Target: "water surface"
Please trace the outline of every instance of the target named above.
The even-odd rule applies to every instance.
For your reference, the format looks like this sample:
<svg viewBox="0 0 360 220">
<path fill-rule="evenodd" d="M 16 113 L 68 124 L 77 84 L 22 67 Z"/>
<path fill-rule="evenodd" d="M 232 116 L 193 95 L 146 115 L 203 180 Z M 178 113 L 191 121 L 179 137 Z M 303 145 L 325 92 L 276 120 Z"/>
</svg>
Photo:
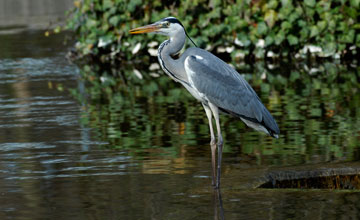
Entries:
<svg viewBox="0 0 360 220">
<path fill-rule="evenodd" d="M 79 68 L 64 59 L 69 46 L 63 46 L 64 35 L 55 35 L 45 39 L 43 32 L 31 31 L 13 35 L 0 35 L 0 42 L 8 42 L 0 46 L 0 199 L 0 219 L 205 219 L 220 218 L 222 210 L 216 193 L 210 185 L 211 163 L 207 120 L 202 108 L 184 89 L 172 82 L 159 70 L 152 73 L 147 69 L 139 69 L 144 79 L 138 79 L 131 68 L 119 69 L 117 73 L 124 72 L 127 83 L 126 87 L 121 80 L 113 80 L 106 71 L 87 66 Z M 359 68 L 353 65 L 343 66 L 335 62 L 313 66 L 285 68 L 283 64 L 274 66 L 270 68 L 263 64 L 238 66 L 255 89 L 278 123 L 281 131 L 280 139 L 273 139 L 248 128 L 240 121 L 226 116 L 221 117 L 225 143 L 221 195 L 225 219 L 300 219 L 307 218 L 316 219 L 359 218 L 360 192 L 347 190 L 256 189 L 268 171 L 280 168 L 290 170 L 303 166 L 317 167 L 332 164 L 356 163 L 359 159 L 360 121 Z M 84 73 L 102 76 L 101 80 L 94 77 L 90 83 L 82 80 L 80 76 Z"/>
</svg>

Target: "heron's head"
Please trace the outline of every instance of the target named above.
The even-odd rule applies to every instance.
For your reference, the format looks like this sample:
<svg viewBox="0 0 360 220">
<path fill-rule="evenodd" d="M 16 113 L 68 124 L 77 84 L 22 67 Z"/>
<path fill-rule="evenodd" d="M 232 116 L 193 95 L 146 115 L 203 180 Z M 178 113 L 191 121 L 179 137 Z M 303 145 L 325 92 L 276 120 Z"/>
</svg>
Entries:
<svg viewBox="0 0 360 220">
<path fill-rule="evenodd" d="M 174 36 L 180 32 L 185 32 L 184 28 L 180 21 L 177 19 L 173 17 L 168 17 L 152 24 L 140 27 L 130 30 L 131 35 L 132 34 L 137 34 L 154 32 L 155 33 L 165 35 L 170 37 Z"/>
</svg>

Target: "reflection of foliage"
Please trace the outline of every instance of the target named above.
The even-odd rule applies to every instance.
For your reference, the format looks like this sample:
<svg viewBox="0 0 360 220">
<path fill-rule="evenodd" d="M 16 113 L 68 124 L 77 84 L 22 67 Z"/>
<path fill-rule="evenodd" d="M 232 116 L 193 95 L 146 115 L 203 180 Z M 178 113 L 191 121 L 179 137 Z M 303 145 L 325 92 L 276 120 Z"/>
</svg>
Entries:
<svg viewBox="0 0 360 220">
<path fill-rule="evenodd" d="M 76 31 L 78 42 L 76 48 L 81 55 L 91 54 L 103 61 L 120 59 L 131 60 L 133 50 L 138 42 L 142 42 L 143 49 L 155 35 L 133 36 L 129 37 L 128 31 L 133 27 L 153 22 L 167 16 L 175 16 L 180 19 L 199 45 L 212 51 L 216 51 L 221 46 L 229 47 L 236 46 L 236 50 L 230 49 L 232 58 L 240 54 L 253 56 L 262 57 L 269 51 L 281 56 L 294 55 L 307 45 L 315 45 L 321 47 L 321 54 L 325 56 L 333 55 L 338 52 L 351 56 L 359 52 L 360 45 L 359 7 L 360 1 L 356 0 L 325 0 L 317 1 L 313 0 L 299 1 L 285 0 L 281 1 L 273 0 L 269 1 L 257 0 L 223 1 L 177 1 L 173 2 L 157 0 L 153 1 L 125 0 L 77 0 L 71 17 L 68 21 L 68 28 Z"/>
<path fill-rule="evenodd" d="M 237 121 L 227 116 L 222 117 L 222 124 L 226 146 L 224 151 L 234 154 L 238 153 L 256 155 L 260 163 L 283 164 L 291 164 L 305 162 L 314 162 L 334 160 L 351 160 L 358 157 L 360 138 L 360 92 L 358 69 L 331 63 L 327 63 L 314 67 L 309 67 L 304 64 L 297 66 L 290 66 L 285 69 L 286 65 L 274 66 L 266 66 L 259 63 L 254 66 L 243 66 L 240 71 L 255 89 L 265 104 L 275 117 L 279 125 L 281 132 L 280 138 L 276 140 L 247 128 L 241 121 Z M 90 84 L 81 93 L 75 91 L 81 102 L 86 103 L 82 119 L 84 123 L 93 128 L 94 132 L 99 139 L 109 142 L 111 147 L 129 148 L 143 156 L 147 149 L 152 149 L 161 154 L 177 155 L 183 146 L 199 146 L 208 147 L 209 138 L 207 120 L 202 108 L 181 86 L 172 82 L 168 77 L 161 77 L 153 78 L 144 74 L 144 78 L 148 77 L 153 80 L 141 80 L 136 77 L 132 80 L 114 78 L 112 73 L 101 70 L 94 71 L 94 67 L 86 66 L 82 68 L 83 76 L 87 77 L 86 82 Z M 133 70 L 124 68 L 122 72 L 128 77 L 134 76 Z M 125 86 L 123 81 L 128 81 L 132 86 Z M 101 72 L 102 77 L 96 77 Z"/>
<path fill-rule="evenodd" d="M 155 80 L 141 80 L 133 74 L 133 70 L 125 69 L 121 72 L 129 78 L 113 77 L 114 71 L 109 71 L 99 70 L 97 66 L 89 66 L 87 65 L 82 68 L 82 76 L 86 78 L 85 81 L 89 84 L 84 92 L 73 91 L 80 101 L 86 103 L 86 110 L 82 118 L 84 123 L 96 128 L 97 136 L 109 142 L 114 147 L 129 148 L 134 149 L 167 147 L 173 155 L 175 147 L 171 147 L 175 138 L 182 134 L 185 120 L 176 116 L 167 116 L 168 112 L 172 112 L 183 111 L 185 103 L 179 102 L 187 99 L 181 98 L 191 96 L 180 88 L 175 86 L 168 77 L 160 77 Z M 130 87 L 124 84 L 125 80 L 132 83 Z M 180 143 L 180 136 L 175 143 Z M 101 77 L 98 77 L 98 72 L 101 72 Z M 150 76 L 143 75 L 145 78 Z M 128 79 L 134 77 L 131 81 Z M 97 72 L 94 72 L 94 67 Z"/>
</svg>

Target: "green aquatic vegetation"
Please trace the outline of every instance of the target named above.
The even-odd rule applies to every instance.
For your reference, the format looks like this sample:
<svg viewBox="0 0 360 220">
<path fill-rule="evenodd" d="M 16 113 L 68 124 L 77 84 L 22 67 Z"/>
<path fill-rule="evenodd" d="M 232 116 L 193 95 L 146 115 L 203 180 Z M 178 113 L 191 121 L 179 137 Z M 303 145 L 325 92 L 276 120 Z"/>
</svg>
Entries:
<svg viewBox="0 0 360 220">
<path fill-rule="evenodd" d="M 281 57 L 304 58 L 311 54 L 322 57 L 331 57 L 352 58 L 359 56 L 360 40 L 359 10 L 360 0 L 319 0 L 294 1 L 288 0 L 278 1 L 274 0 L 268 1 L 233 0 L 225 1 L 192 1 L 188 0 L 171 2 L 159 0 L 152 1 L 128 0 L 76 0 L 74 9 L 70 12 L 66 28 L 75 31 L 77 40 L 75 48 L 78 56 L 86 56 L 96 57 L 98 61 L 107 62 L 120 60 L 125 61 L 134 60 L 137 56 L 143 62 L 145 57 L 137 55 L 149 55 L 148 51 L 150 42 L 163 40 L 163 37 L 153 35 L 129 36 L 128 30 L 137 26 L 147 24 L 168 16 L 176 16 L 183 23 L 190 35 L 200 47 L 208 49 L 213 52 L 218 53 L 228 48 L 224 53 L 229 53 L 233 61 L 244 57 L 248 59 L 270 57 L 275 59 Z"/>
</svg>

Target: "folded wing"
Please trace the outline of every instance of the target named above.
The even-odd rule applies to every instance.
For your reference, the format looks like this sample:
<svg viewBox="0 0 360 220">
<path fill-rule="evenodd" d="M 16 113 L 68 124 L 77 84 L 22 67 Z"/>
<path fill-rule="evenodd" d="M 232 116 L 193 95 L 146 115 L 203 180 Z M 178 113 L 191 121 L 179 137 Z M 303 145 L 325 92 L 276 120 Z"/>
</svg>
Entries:
<svg viewBox="0 0 360 220">
<path fill-rule="evenodd" d="M 222 110 L 226 112 L 239 117 L 248 125 L 255 128 L 252 124 L 265 127 L 267 130 L 269 135 L 276 137 L 279 133 L 279 129 L 275 121 L 269 112 L 262 103 L 260 99 L 252 88 L 240 74 L 230 66 L 209 52 L 196 48 L 197 50 L 191 52 L 197 54 L 188 56 L 185 63 L 187 69 L 191 71 L 191 73 L 187 73 L 190 83 L 212 103 L 219 107 Z"/>
</svg>

